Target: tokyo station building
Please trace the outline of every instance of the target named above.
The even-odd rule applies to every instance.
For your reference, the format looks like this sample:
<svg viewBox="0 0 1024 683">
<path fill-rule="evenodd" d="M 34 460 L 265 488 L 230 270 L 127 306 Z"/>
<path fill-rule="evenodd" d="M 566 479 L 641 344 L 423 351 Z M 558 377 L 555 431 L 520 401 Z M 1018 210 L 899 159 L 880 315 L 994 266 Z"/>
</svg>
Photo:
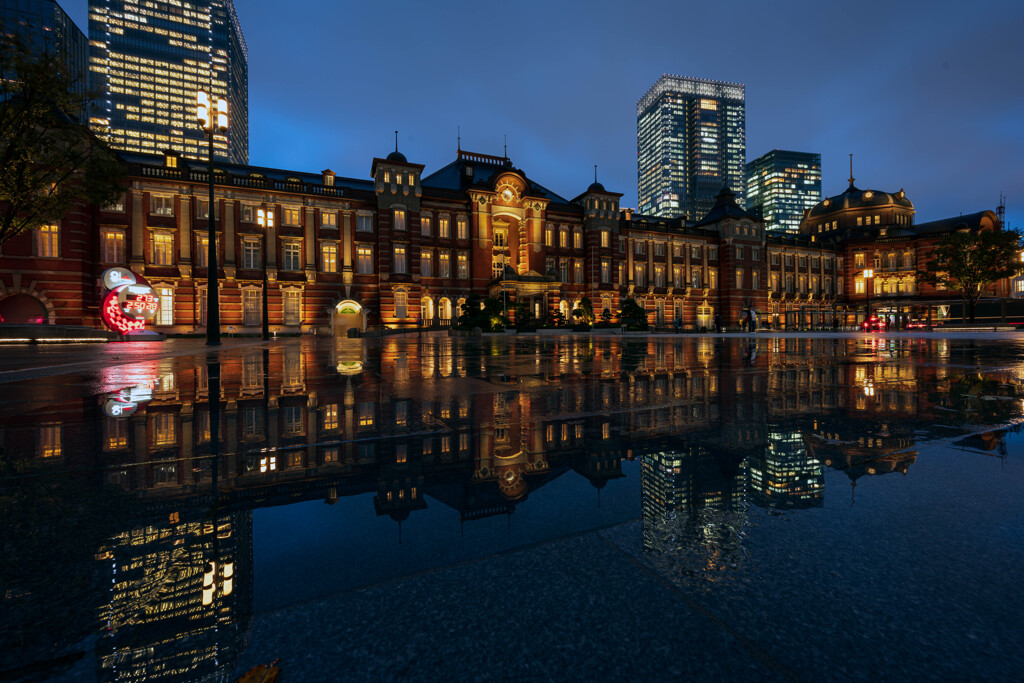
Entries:
<svg viewBox="0 0 1024 683">
<path fill-rule="evenodd" d="M 437 327 L 452 325 L 464 300 L 473 294 L 524 305 L 541 321 L 560 311 L 567 320 L 583 298 L 589 298 L 598 316 L 607 309 L 617 321 L 622 300 L 633 298 L 647 311 L 650 324 L 712 329 L 716 315 L 726 327 L 735 327 L 747 309 L 756 309 L 762 323 L 780 329 L 855 325 L 870 311 L 899 323 L 913 318 L 940 321 L 959 297 L 917 282 L 916 273 L 933 243 L 955 230 L 1001 230 L 996 212 L 986 211 L 915 226 L 913 206 L 903 191 L 888 193 L 851 187 L 807 211 L 798 236 L 767 235 L 762 222 L 738 206 L 734 193 L 723 187 L 712 210 L 698 222 L 640 215 L 619 206 L 621 195 L 595 182 L 572 200 L 554 193 L 514 166 L 508 158 L 458 150 L 455 161 L 430 174 L 397 151 L 371 161 L 369 179 L 344 178 L 328 170 L 314 174 L 218 163 L 215 171 L 221 327 L 230 334 L 260 333 L 265 266 L 270 327 L 275 333 L 345 335 L 351 329 Z M 57 224 L 12 238 L 0 252 L 0 313 L 5 321 L 100 327 L 101 273 L 120 265 L 144 276 L 161 298 L 153 329 L 169 334 L 200 334 L 205 331 L 208 179 L 204 165 L 169 152 L 163 155 L 121 153 L 128 167 L 128 185 L 122 200 L 107 207 L 80 207 Z M 1009 281 L 1000 281 L 989 292 L 992 298 L 1010 297 Z M 273 227 L 262 228 L 257 221 L 260 209 L 273 213 Z"/>
</svg>

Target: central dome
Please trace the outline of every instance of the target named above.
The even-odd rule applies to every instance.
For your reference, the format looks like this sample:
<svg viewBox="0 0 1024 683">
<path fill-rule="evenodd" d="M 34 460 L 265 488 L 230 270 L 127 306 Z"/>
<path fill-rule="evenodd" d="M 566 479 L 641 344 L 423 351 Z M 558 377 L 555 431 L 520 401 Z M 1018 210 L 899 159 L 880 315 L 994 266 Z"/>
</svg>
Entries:
<svg viewBox="0 0 1024 683">
<path fill-rule="evenodd" d="M 862 190 L 851 184 L 849 188 L 841 194 L 824 199 L 812 208 L 808 214 L 810 218 L 826 215 L 838 210 L 864 208 L 879 208 L 889 206 L 896 206 L 910 209 L 914 208 L 903 189 L 893 193 L 875 190 Z"/>
</svg>

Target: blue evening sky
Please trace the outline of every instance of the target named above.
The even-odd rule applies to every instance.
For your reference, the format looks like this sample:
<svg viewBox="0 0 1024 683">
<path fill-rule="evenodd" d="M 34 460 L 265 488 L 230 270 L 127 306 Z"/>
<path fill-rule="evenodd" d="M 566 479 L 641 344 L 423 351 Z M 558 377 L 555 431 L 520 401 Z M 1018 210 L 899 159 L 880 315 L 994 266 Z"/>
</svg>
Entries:
<svg viewBox="0 0 1024 683">
<path fill-rule="evenodd" d="M 329 168 L 344 176 L 368 178 L 372 158 L 393 150 L 393 130 L 400 130 L 400 149 L 429 173 L 454 160 L 458 125 L 464 150 L 500 155 L 506 133 L 509 157 L 533 179 L 570 199 L 587 188 L 597 163 L 599 179 L 610 190 L 624 193 L 623 206 L 636 206 L 636 101 L 663 72 L 738 82 L 746 85 L 747 160 L 774 148 L 822 153 L 824 194 L 835 195 L 847 187 L 848 153 L 853 153 L 857 186 L 892 192 L 905 187 L 921 222 L 997 207 L 1000 191 L 1006 195 L 1008 226 L 1024 228 L 1024 4 L 1018 0 L 904 0 L 736 2 L 610 2 L 460 2 L 448 1 L 340 2 L 336 0 L 234 0 L 249 49 L 250 164 L 313 172 Z M 58 0 L 86 31 L 87 0 Z"/>
</svg>

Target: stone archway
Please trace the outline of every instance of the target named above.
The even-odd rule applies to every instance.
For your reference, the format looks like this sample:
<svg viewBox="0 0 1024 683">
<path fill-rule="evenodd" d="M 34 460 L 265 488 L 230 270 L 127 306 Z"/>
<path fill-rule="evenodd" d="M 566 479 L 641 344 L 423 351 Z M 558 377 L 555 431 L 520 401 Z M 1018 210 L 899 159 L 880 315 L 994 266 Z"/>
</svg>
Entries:
<svg viewBox="0 0 1024 683">
<path fill-rule="evenodd" d="M 423 296 L 421 299 L 421 324 L 425 326 L 429 326 L 433 324 L 433 320 L 435 316 L 434 304 L 432 298 L 428 296 Z"/>
<path fill-rule="evenodd" d="M 0 322 L 16 324 L 45 324 L 52 323 L 50 312 L 45 304 L 37 298 L 27 293 L 14 293 L 0 300 Z"/>
<path fill-rule="evenodd" d="M 336 305 L 332 313 L 332 335 L 336 337 L 347 337 L 349 329 L 365 330 L 365 309 L 357 302 L 353 300 L 343 300 Z"/>
</svg>

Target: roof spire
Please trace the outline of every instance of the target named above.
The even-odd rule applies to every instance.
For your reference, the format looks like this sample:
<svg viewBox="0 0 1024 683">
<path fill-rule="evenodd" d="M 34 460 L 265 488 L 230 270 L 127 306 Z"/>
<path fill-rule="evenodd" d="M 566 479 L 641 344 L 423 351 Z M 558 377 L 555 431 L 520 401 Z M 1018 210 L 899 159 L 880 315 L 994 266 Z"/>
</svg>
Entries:
<svg viewBox="0 0 1024 683">
<path fill-rule="evenodd" d="M 395 135 L 395 151 L 398 152 L 398 131 L 396 130 L 394 131 Z"/>
<path fill-rule="evenodd" d="M 596 183 L 598 182 L 597 175 L 597 164 L 595 164 L 594 167 L 594 182 Z"/>
<path fill-rule="evenodd" d="M 508 133 L 504 134 L 504 156 L 507 160 L 508 157 L 507 152 L 507 134 Z"/>
<path fill-rule="evenodd" d="M 853 175 L 853 154 L 851 153 L 849 154 L 850 160 L 850 176 L 849 181 L 851 189 L 854 185 L 854 181 L 855 179 Z"/>
<path fill-rule="evenodd" d="M 461 126 L 458 126 L 457 129 L 458 133 L 457 142 L 457 151 L 461 151 Z"/>
</svg>

